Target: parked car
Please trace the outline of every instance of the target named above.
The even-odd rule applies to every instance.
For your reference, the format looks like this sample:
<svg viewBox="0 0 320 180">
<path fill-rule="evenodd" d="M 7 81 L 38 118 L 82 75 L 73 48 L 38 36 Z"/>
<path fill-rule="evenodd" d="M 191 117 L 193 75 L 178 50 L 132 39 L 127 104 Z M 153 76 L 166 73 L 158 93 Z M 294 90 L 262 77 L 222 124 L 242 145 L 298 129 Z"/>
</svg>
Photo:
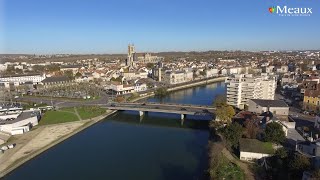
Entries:
<svg viewBox="0 0 320 180">
<path fill-rule="evenodd" d="M 186 108 L 181 108 L 180 110 L 184 111 L 188 110 Z"/>
</svg>

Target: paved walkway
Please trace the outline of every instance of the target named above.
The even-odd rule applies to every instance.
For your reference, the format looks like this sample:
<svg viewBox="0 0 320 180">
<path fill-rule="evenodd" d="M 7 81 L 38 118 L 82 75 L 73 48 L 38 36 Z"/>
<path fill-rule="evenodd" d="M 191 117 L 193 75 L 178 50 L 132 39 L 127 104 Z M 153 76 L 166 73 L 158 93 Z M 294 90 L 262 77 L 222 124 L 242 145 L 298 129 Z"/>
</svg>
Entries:
<svg viewBox="0 0 320 180">
<path fill-rule="evenodd" d="M 75 113 L 79 119 L 79 120 L 83 120 L 82 119 L 78 112 L 76 107 L 74 107 L 74 108 Z"/>
<path fill-rule="evenodd" d="M 240 161 L 241 160 L 237 159 L 231 155 L 231 154 L 225 147 L 222 151 L 222 153 L 227 159 L 233 163 L 235 163 L 237 165 L 244 171 L 245 175 L 245 179 L 248 180 L 254 180 L 255 178 L 255 177 L 251 170 L 249 169 L 248 164 L 245 163 Z"/>
</svg>

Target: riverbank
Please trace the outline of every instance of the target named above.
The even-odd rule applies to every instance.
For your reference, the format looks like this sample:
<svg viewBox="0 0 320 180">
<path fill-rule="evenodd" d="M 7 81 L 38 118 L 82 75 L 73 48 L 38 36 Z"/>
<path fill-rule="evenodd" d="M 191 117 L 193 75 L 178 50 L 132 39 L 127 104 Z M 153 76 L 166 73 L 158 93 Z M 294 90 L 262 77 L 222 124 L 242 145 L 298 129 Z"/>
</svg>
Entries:
<svg viewBox="0 0 320 180">
<path fill-rule="evenodd" d="M 174 87 L 171 87 L 167 89 L 168 92 L 172 92 L 174 91 L 181 90 L 189 88 L 192 88 L 198 86 L 210 84 L 217 82 L 223 82 L 225 81 L 225 77 L 216 77 L 218 78 L 206 79 L 201 81 L 193 82 L 189 84 L 178 85 Z M 151 92 L 146 95 L 138 97 L 130 101 L 133 102 L 138 101 L 146 98 L 153 97 L 155 95 L 154 92 Z"/>
<path fill-rule="evenodd" d="M 14 139 L 9 143 L 14 143 L 18 141 L 17 146 L 9 151 L 5 152 L 0 158 L 0 178 L 4 176 L 23 164 L 28 161 L 44 152 L 50 148 L 62 142 L 72 136 L 101 120 L 112 114 L 117 111 L 113 111 L 105 114 L 101 116 L 87 120 L 76 121 L 57 124 L 47 125 L 40 126 L 36 127 L 31 131 Z M 218 82 L 224 81 L 225 77 L 221 77 L 212 79 L 200 81 L 175 87 L 169 88 L 169 91 L 175 91 L 213 83 Z M 135 99 L 132 101 L 138 101 L 138 100 L 150 97 L 154 95 L 153 92 L 149 94 Z"/>
<path fill-rule="evenodd" d="M 10 143 L 15 143 L 17 144 L 15 148 L 7 151 L 0 156 L 0 178 L 4 176 L 23 164 L 28 161 L 44 152 L 50 148 L 62 142 L 72 136 L 100 121 L 117 111 L 109 111 L 102 115 L 97 117 L 79 121 L 62 123 L 58 124 L 46 125 L 36 127 L 31 131 L 25 134 L 16 136 L 14 138 Z"/>
</svg>

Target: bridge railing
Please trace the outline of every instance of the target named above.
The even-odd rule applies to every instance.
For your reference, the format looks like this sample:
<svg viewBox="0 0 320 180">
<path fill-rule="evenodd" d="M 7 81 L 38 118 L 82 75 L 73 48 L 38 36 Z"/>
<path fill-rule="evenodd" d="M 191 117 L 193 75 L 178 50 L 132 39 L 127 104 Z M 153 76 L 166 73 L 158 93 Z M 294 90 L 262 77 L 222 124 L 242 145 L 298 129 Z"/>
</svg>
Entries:
<svg viewBox="0 0 320 180">
<path fill-rule="evenodd" d="M 128 103 L 111 103 L 113 104 L 117 104 L 125 106 L 128 105 L 140 105 L 145 104 L 146 106 L 149 105 L 163 105 L 174 106 L 189 107 L 193 107 L 208 108 L 214 108 L 214 107 L 207 105 L 202 105 L 186 104 L 170 103 L 159 103 L 155 102 L 141 103 L 132 102 Z"/>
</svg>

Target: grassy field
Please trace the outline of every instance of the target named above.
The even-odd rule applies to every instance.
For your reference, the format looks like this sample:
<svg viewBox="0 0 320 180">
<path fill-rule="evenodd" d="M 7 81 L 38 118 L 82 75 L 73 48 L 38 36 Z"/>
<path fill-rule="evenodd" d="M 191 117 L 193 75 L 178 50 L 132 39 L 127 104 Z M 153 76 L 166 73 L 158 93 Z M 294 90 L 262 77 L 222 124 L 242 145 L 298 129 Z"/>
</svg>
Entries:
<svg viewBox="0 0 320 180">
<path fill-rule="evenodd" d="M 77 121 L 80 119 L 73 113 L 69 112 L 53 111 L 47 111 L 42 118 L 39 123 L 39 125 L 43 125 L 54 124 L 68 122 Z"/>
<path fill-rule="evenodd" d="M 82 119 L 87 119 L 99 116 L 105 113 L 107 111 L 104 109 L 99 107 L 93 106 L 85 106 L 81 107 L 77 107 L 77 110 L 79 114 Z"/>
<path fill-rule="evenodd" d="M 79 119 L 74 108 L 75 107 L 69 107 L 67 108 L 61 108 L 60 110 L 56 111 L 47 111 L 44 115 L 40 121 L 39 125 L 55 124 L 60 123 L 76 121 L 80 120 Z M 93 118 L 101 115 L 105 113 L 107 111 L 104 109 L 99 107 L 93 106 L 85 106 L 81 107 L 76 107 L 76 109 L 78 113 L 82 120 Z"/>
</svg>

